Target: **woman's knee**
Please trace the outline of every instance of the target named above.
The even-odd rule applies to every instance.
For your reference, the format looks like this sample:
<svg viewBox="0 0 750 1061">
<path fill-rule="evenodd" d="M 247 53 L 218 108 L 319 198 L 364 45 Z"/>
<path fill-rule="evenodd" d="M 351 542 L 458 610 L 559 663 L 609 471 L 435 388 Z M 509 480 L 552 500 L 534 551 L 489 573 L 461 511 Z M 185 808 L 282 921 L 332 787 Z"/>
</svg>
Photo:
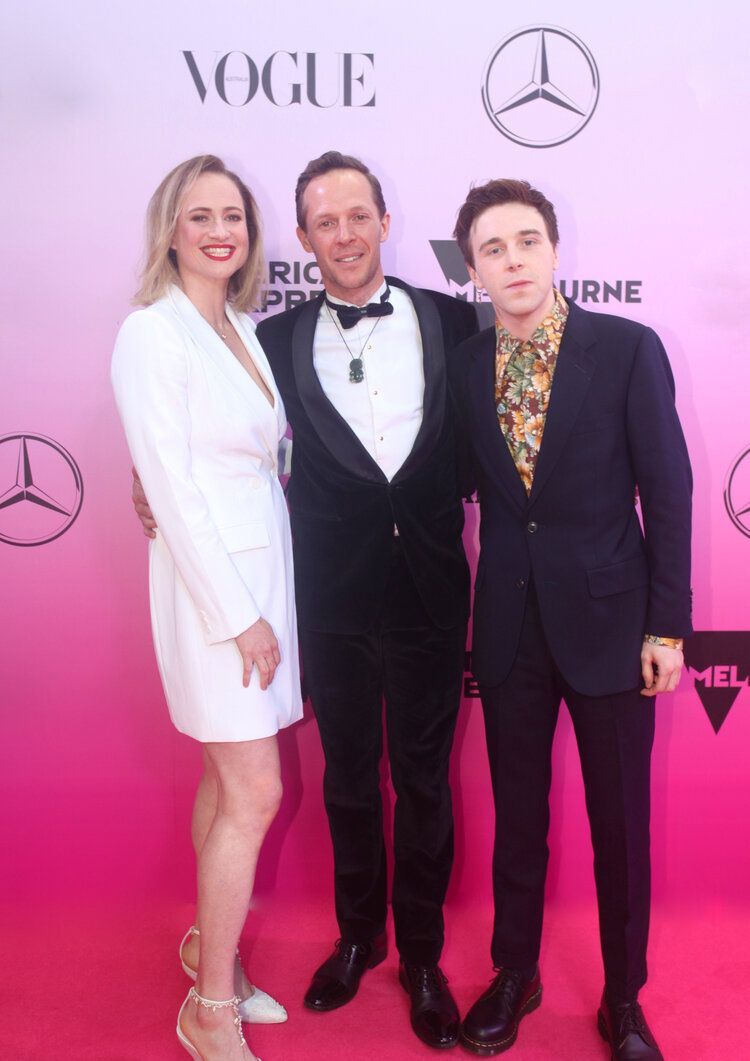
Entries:
<svg viewBox="0 0 750 1061">
<path fill-rule="evenodd" d="M 246 831 L 267 830 L 278 811 L 282 796 L 282 785 L 280 777 L 270 771 L 268 774 L 256 774 L 228 786 L 223 787 L 220 800 L 221 813 L 234 819 L 239 827 Z"/>
<path fill-rule="evenodd" d="M 211 756 L 216 772 L 219 790 L 219 811 L 236 819 L 242 819 L 248 824 L 270 824 L 278 810 L 282 796 L 282 786 L 277 748 L 271 743 L 254 742 L 251 746 L 242 748 L 217 745 L 211 746 Z"/>
<path fill-rule="evenodd" d="M 249 799 L 257 814 L 270 824 L 279 810 L 283 794 L 283 786 L 280 776 L 276 773 L 260 778 L 256 778 L 250 788 Z"/>
</svg>

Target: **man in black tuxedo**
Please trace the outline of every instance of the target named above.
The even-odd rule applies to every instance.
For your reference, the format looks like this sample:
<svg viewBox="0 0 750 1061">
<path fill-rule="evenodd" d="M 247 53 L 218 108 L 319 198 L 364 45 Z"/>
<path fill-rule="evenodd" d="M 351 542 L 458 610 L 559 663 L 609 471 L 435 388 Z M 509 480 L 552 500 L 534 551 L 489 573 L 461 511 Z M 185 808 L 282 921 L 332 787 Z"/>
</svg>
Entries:
<svg viewBox="0 0 750 1061">
<path fill-rule="evenodd" d="M 412 999 L 412 1026 L 421 1039 L 438 1048 L 453 1045 L 458 1039 L 459 1016 L 438 964 L 443 941 L 442 907 L 454 852 L 448 765 L 461 690 L 470 579 L 461 541 L 463 510 L 457 483 L 453 427 L 448 400 L 446 351 L 477 330 L 473 306 L 383 276 L 379 248 L 388 236 L 389 220 L 379 182 L 359 160 L 330 151 L 308 165 L 296 184 L 298 235 L 304 248 L 315 255 L 326 290 L 316 299 L 260 323 L 257 333 L 272 366 L 294 434 L 288 499 L 293 532 L 296 591 L 305 679 L 318 723 L 325 756 L 324 798 L 333 842 L 336 910 L 342 939 L 315 974 L 304 1003 L 317 1012 L 336 1008 L 353 998 L 363 972 L 385 958 L 386 867 L 379 771 L 383 742 L 382 713 L 385 708 L 391 775 L 395 791 L 393 910 L 401 980 Z"/>
<path fill-rule="evenodd" d="M 682 669 L 682 638 L 691 631 L 690 570 L 691 471 L 674 403 L 674 381 L 663 345 L 651 329 L 619 317 L 585 312 L 553 290 L 559 232 L 552 203 L 524 181 L 497 180 L 472 190 L 459 213 L 455 234 L 476 286 L 487 290 L 496 312 L 496 325 L 463 343 L 451 361 L 458 402 L 470 434 L 468 444 L 481 506 L 481 552 L 476 576 L 472 660 L 481 695 L 496 811 L 493 869 L 495 913 L 491 952 L 498 975 L 465 1017 L 460 1038 L 469 1050 L 488 1057 L 512 1046 L 520 1019 L 542 1000 L 538 962 L 545 885 L 552 741 L 561 698 L 571 713 L 580 755 L 593 848 L 605 985 L 597 1022 L 617 1061 L 662 1058 L 636 999 L 645 981 L 650 892 L 649 831 L 649 779 L 656 693 L 674 690 Z M 640 500 L 643 530 L 636 511 L 636 489 Z"/>
</svg>

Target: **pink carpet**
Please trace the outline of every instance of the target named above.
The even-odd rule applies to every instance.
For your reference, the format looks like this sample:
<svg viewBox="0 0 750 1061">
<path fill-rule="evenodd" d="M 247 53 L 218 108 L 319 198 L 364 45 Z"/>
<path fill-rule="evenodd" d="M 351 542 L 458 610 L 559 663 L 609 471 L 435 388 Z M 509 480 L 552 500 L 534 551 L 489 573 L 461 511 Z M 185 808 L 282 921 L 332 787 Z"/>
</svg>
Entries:
<svg viewBox="0 0 750 1061">
<path fill-rule="evenodd" d="M 176 960 L 177 943 L 192 917 L 192 909 L 176 905 L 166 908 L 26 912 L 3 908 L 3 1015 L 0 1021 L 0 1058 L 15 1061 L 164 1061 L 188 1057 L 174 1038 L 175 1015 L 189 985 Z M 265 1061 L 404 1061 L 442 1057 L 469 1058 L 460 1047 L 443 1055 L 420 1044 L 408 1024 L 408 998 L 396 980 L 397 958 L 392 948 L 386 963 L 365 975 L 357 999 L 334 1013 L 318 1015 L 305 1011 L 300 1002 L 312 971 L 326 954 L 337 934 L 330 910 L 322 906 L 287 906 L 273 901 L 249 917 L 243 949 L 250 976 L 287 1005 L 289 1022 L 279 1026 L 245 1026 L 249 1042 Z M 651 979 L 641 999 L 667 1061 L 744 1061 L 749 1058 L 748 1021 L 750 910 L 677 911 L 655 909 L 650 956 Z M 608 1051 L 596 1032 L 594 1019 L 601 979 L 594 909 L 549 907 L 542 955 L 543 1005 L 523 1021 L 518 1041 L 507 1057 L 523 1061 L 558 1059 L 607 1061 Z M 488 910 L 461 906 L 447 908 L 448 930 L 443 964 L 462 1012 L 489 982 Z"/>
</svg>

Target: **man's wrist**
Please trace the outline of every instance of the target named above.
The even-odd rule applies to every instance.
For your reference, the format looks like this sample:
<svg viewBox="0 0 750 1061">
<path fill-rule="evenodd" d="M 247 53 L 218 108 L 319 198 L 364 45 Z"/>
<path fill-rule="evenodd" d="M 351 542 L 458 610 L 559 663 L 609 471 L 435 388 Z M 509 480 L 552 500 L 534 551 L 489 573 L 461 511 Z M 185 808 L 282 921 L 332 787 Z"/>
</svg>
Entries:
<svg viewBox="0 0 750 1061">
<path fill-rule="evenodd" d="M 653 645 L 667 647 L 679 650 L 683 649 L 683 638 L 673 638 L 646 634 L 644 637 L 644 642 Z"/>
</svg>

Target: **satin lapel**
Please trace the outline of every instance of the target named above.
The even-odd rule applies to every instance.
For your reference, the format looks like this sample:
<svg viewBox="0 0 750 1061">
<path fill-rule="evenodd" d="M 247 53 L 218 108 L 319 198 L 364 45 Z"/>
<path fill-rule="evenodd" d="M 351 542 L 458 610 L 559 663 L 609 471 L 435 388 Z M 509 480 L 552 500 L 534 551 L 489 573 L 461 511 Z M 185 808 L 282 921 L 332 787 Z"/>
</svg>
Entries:
<svg viewBox="0 0 750 1061">
<path fill-rule="evenodd" d="M 572 303 L 557 359 L 543 436 L 529 500 L 532 504 L 542 491 L 561 453 L 574 425 L 593 375 L 596 363 L 595 336 L 584 312 Z"/>
<path fill-rule="evenodd" d="M 308 301 L 301 310 L 292 335 L 292 356 L 295 379 L 299 396 L 306 413 L 322 442 L 340 464 L 356 475 L 375 482 L 387 482 L 386 477 L 347 423 L 326 396 L 314 368 L 313 355 L 313 344 L 318 315 L 323 299 L 322 294 L 315 299 Z"/>
<path fill-rule="evenodd" d="M 422 464 L 431 451 L 442 430 L 446 406 L 446 362 L 441 320 L 436 306 L 427 294 L 391 277 L 385 277 L 388 283 L 405 291 L 411 300 L 417 315 L 421 337 L 424 375 L 424 388 L 422 421 L 411 451 L 394 477 L 395 482 L 412 473 Z"/>
<path fill-rule="evenodd" d="M 481 348 L 473 354 L 472 362 L 468 370 L 467 389 L 474 421 L 469 427 L 472 437 L 474 448 L 485 471 L 506 493 L 512 502 L 520 509 L 525 509 L 527 504 L 526 492 L 497 419 L 495 397 L 495 332 L 493 328 L 488 331 L 486 339 Z"/>
</svg>

